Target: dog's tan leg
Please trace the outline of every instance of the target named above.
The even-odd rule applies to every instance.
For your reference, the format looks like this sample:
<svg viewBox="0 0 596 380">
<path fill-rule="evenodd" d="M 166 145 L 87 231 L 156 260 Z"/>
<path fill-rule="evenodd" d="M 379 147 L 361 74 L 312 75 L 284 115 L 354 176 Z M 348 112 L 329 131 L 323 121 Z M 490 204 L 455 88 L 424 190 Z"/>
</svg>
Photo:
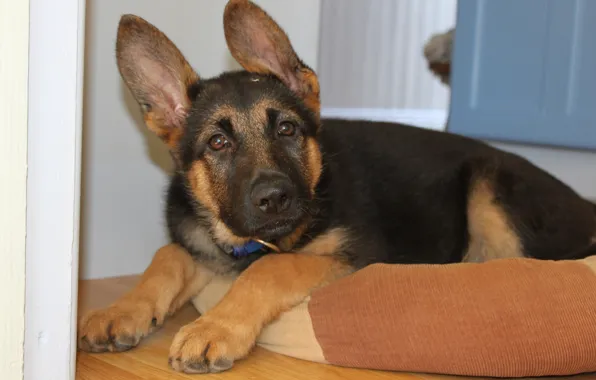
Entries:
<svg viewBox="0 0 596 380">
<path fill-rule="evenodd" d="M 125 351 L 137 345 L 142 338 L 161 325 L 166 317 L 173 313 L 204 287 L 212 279 L 212 274 L 206 269 L 196 264 L 186 250 L 176 244 L 170 244 L 158 250 L 149 266 L 144 273 L 138 285 L 108 308 L 92 311 L 86 314 L 79 323 L 78 345 L 81 350 L 94 352 L 115 351 Z"/>
<path fill-rule="evenodd" d="M 467 209 L 469 234 L 470 238 L 468 250 L 465 254 L 463 261 L 468 262 L 484 262 L 494 259 L 524 257 L 523 248 L 518 234 L 513 228 L 508 215 L 504 208 L 495 201 L 496 197 L 489 179 L 482 178 L 475 181 L 471 188 Z"/>
<path fill-rule="evenodd" d="M 215 307 L 198 319 L 180 330 L 174 339 L 170 352 L 170 364 L 175 370 L 191 373 L 219 372 L 230 368 L 235 360 L 246 356 L 255 343 L 257 336 L 265 325 L 275 319 L 283 312 L 298 304 L 306 298 L 312 290 L 336 278 L 349 273 L 350 269 L 338 260 L 337 255 L 345 241 L 345 233 L 337 228 L 317 238 L 304 248 L 303 252 L 292 254 L 271 254 L 258 260 L 239 276 L 223 299 Z"/>
</svg>

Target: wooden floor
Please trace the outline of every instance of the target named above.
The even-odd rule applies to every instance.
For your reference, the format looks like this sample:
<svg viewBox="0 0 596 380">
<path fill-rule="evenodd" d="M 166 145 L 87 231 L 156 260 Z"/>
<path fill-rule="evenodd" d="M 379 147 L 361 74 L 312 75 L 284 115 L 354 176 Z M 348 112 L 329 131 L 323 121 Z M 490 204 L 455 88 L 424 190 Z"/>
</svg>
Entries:
<svg viewBox="0 0 596 380">
<path fill-rule="evenodd" d="M 322 380 L 392 380 L 418 379 L 437 380 L 441 379 L 462 380 L 462 377 L 396 373 L 345 368 L 319 364 L 291 358 L 258 348 L 246 359 L 237 362 L 231 370 L 220 374 L 210 375 L 186 375 L 175 372 L 169 368 L 167 362 L 169 346 L 174 335 L 180 327 L 198 317 L 198 312 L 189 304 L 175 316 L 167 321 L 162 329 L 146 339 L 136 348 L 124 353 L 107 353 L 97 354 L 79 353 L 77 359 L 76 380 L 148 380 L 203 379 L 240 380 L 293 380 L 297 379 Z M 135 284 L 137 276 L 131 276 L 98 280 L 82 281 L 79 290 L 79 310 L 82 311 L 107 305 Z M 573 377 L 574 380 L 596 378 L 594 374 L 592 377 Z"/>
</svg>

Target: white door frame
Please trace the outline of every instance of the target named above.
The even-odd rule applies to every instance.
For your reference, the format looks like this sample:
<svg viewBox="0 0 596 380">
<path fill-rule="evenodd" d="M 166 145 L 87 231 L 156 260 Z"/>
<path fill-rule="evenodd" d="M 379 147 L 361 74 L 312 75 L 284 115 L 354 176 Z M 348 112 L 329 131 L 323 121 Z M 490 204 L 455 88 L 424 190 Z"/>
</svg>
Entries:
<svg viewBox="0 0 596 380">
<path fill-rule="evenodd" d="M 30 0 L 28 163 L 27 199 L 26 284 L 24 376 L 25 380 L 57 380 L 74 379 L 76 358 L 76 315 L 77 303 L 81 152 L 85 0 Z"/>
</svg>

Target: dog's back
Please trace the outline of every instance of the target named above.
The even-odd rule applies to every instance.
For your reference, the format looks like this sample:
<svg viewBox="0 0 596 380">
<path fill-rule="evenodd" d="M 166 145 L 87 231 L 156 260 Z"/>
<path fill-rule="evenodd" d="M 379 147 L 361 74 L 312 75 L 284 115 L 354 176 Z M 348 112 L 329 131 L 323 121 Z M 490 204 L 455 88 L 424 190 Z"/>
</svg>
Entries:
<svg viewBox="0 0 596 380">
<path fill-rule="evenodd" d="M 592 240 L 596 231 L 596 221 L 592 204 L 582 199 L 566 185 L 521 157 L 501 151 L 481 142 L 452 134 L 387 123 L 337 120 L 324 120 L 320 138 L 324 160 L 324 171 L 321 187 L 326 200 L 327 222 L 331 225 L 346 225 L 351 229 L 353 257 L 359 266 L 379 261 L 397 263 L 442 263 L 463 261 L 481 261 L 494 258 L 525 256 L 546 259 L 581 257 L 593 252 Z"/>
</svg>

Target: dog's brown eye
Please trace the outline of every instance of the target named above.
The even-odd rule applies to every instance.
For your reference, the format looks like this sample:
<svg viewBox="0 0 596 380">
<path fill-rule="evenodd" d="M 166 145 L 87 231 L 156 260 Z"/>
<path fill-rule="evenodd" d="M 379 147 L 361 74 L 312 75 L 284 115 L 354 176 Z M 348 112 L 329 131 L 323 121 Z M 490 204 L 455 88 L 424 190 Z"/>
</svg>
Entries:
<svg viewBox="0 0 596 380">
<path fill-rule="evenodd" d="M 294 124 L 290 122 L 284 122 L 280 123 L 277 129 L 277 131 L 278 135 L 285 136 L 292 136 L 296 133 L 295 132 L 296 129 Z"/>
<path fill-rule="evenodd" d="M 220 150 L 226 147 L 230 144 L 229 142 L 224 135 L 220 134 L 219 134 L 212 136 L 209 141 L 209 144 L 212 149 L 216 150 Z"/>
</svg>

